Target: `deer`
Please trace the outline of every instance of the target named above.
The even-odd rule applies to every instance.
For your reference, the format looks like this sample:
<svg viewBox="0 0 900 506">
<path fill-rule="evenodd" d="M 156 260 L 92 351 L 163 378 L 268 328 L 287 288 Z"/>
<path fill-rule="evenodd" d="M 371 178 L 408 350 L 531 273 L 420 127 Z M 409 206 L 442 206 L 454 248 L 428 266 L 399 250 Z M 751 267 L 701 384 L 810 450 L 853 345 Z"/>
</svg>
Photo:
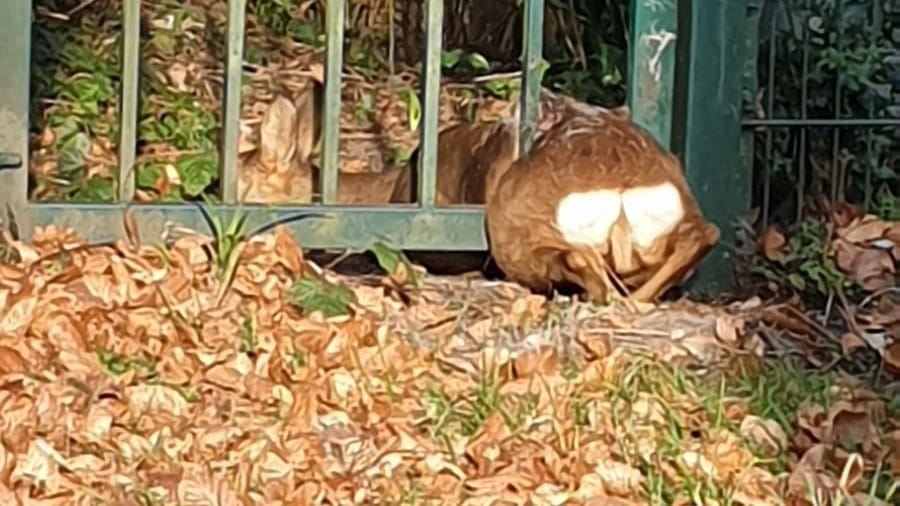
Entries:
<svg viewBox="0 0 900 506">
<path fill-rule="evenodd" d="M 319 121 L 321 106 L 321 91 L 317 87 L 317 83 L 310 82 L 293 102 L 283 95 L 278 95 L 264 112 L 260 128 L 260 146 L 258 152 L 240 169 L 238 181 L 238 196 L 244 203 L 278 203 L 303 204 L 312 202 L 312 197 L 319 185 L 320 172 L 309 160 L 320 135 Z M 338 172 L 337 203 L 345 205 L 378 204 L 390 202 L 400 176 L 407 169 L 399 166 L 393 166 L 381 172 L 352 173 Z"/>
<path fill-rule="evenodd" d="M 678 158 L 664 150 L 647 132 L 633 123 L 626 108 L 604 111 L 597 108 L 581 109 L 571 102 L 563 105 L 564 117 L 534 143 L 532 150 L 512 163 L 502 174 L 492 174 L 493 186 L 488 187 L 485 224 L 491 256 L 506 278 L 539 293 L 564 283 L 581 288 L 589 300 L 605 303 L 613 290 L 631 301 L 653 302 L 674 285 L 687 279 L 720 239 L 719 227 L 706 221 L 683 174 Z"/>
<path fill-rule="evenodd" d="M 460 123 L 441 129 L 438 138 L 438 158 L 436 172 L 435 204 L 439 207 L 459 205 L 483 205 L 487 201 L 488 189 L 496 187 L 496 183 L 493 179 L 502 175 L 517 158 L 519 153 L 519 103 L 515 95 L 496 121 L 475 123 Z M 440 253 L 432 251 L 407 252 L 408 258 L 434 272 L 453 274 L 476 271 L 485 272 L 489 259 L 487 252 L 456 252 Z M 415 200 L 418 150 L 413 153 L 409 170 L 401 174 L 392 202 L 411 202 Z M 538 136 L 550 129 L 561 116 L 546 106 L 556 97 L 548 93 L 536 126 Z"/>
<path fill-rule="evenodd" d="M 502 176 L 519 156 L 520 131 L 519 126 L 521 109 L 518 97 L 514 94 L 497 121 L 478 123 L 458 123 L 439 131 L 435 202 L 438 207 L 458 205 L 485 205 L 490 189 L 497 186 L 496 178 Z M 592 116 L 602 113 L 625 118 L 629 117 L 628 108 L 604 109 L 553 92 L 543 87 L 539 96 L 537 121 L 535 125 L 535 135 L 538 140 L 566 117 L 575 115 Z M 417 251 L 408 253 L 410 259 L 427 267 L 429 271 L 453 274 L 481 270 L 484 274 L 490 258 L 488 252 L 465 252 L 443 253 Z M 392 202 L 411 202 L 415 200 L 415 179 L 419 150 L 413 153 L 409 170 L 400 176 Z"/>
</svg>

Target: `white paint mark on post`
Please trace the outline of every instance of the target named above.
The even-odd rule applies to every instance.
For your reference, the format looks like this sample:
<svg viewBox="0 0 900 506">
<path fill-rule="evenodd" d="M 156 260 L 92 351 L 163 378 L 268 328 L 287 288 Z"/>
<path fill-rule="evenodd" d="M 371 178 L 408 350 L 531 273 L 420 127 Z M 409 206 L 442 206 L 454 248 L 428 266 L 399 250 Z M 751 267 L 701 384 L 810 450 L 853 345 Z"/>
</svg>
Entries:
<svg viewBox="0 0 900 506">
<path fill-rule="evenodd" d="M 661 62 L 663 53 L 668 46 L 676 39 L 676 35 L 672 32 L 665 30 L 645 35 L 642 38 L 646 44 L 656 43 L 656 47 L 648 61 L 648 69 L 655 82 L 659 83 L 661 79 Z"/>
</svg>

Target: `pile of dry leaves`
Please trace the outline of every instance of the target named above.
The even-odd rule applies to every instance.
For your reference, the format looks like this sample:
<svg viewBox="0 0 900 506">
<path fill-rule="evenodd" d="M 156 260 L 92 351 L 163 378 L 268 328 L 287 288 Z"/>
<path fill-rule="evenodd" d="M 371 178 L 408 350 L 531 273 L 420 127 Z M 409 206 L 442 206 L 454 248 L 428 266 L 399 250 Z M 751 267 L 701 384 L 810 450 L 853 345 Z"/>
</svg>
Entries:
<svg viewBox="0 0 900 506">
<path fill-rule="evenodd" d="M 895 373 L 900 373 L 900 294 L 897 265 L 900 260 L 900 222 L 891 222 L 864 213 L 857 207 L 845 203 L 837 206 L 822 228 L 826 231 L 819 244 L 790 243 L 797 237 L 788 238 L 775 226 L 770 226 L 760 239 L 761 252 L 764 258 L 794 271 L 787 275 L 801 280 L 802 271 L 816 282 L 831 276 L 829 306 L 834 305 L 842 321 L 843 333 L 838 332 L 838 338 L 843 352 L 848 355 L 860 350 L 870 349 L 876 351 L 886 368 Z M 833 334 L 828 313 L 818 318 L 818 322 L 798 313 L 797 308 L 783 307 L 779 315 L 769 312 L 772 319 L 799 334 L 808 336 Z M 859 292 L 854 299 L 847 292 L 852 290 Z M 799 300 L 795 298 L 794 303 L 787 306 L 799 306 Z M 805 253 L 802 249 L 814 250 Z"/>
<path fill-rule="evenodd" d="M 428 277 L 401 297 L 384 280 L 344 281 L 308 263 L 285 228 L 247 241 L 231 283 L 225 287 L 206 249 L 212 238 L 186 234 L 167 247 L 128 245 L 84 247 L 74 234 L 51 228 L 38 231 L 32 244 L 10 241 L 20 262 L 0 266 L 0 497 L 3 504 L 88 504 L 279 505 L 340 504 L 616 504 L 775 504 L 780 497 L 792 504 L 812 504 L 806 490 L 831 497 L 839 491 L 848 497 L 864 493 L 862 477 L 893 450 L 892 471 L 900 470 L 900 426 L 886 418 L 884 405 L 857 385 L 833 389 L 830 410 L 803 407 L 791 437 L 775 422 L 752 414 L 746 399 L 721 398 L 711 410 L 702 391 L 662 361 L 637 356 L 637 347 L 706 370 L 760 353 L 750 317 L 759 308 L 747 303 L 720 309 L 684 303 L 654 308 L 601 308 L 545 300 L 510 284 Z M 352 292 L 348 313 L 327 318 L 297 304 L 296 279 L 344 285 Z M 773 459 L 785 464 L 780 471 L 769 465 Z"/>
</svg>

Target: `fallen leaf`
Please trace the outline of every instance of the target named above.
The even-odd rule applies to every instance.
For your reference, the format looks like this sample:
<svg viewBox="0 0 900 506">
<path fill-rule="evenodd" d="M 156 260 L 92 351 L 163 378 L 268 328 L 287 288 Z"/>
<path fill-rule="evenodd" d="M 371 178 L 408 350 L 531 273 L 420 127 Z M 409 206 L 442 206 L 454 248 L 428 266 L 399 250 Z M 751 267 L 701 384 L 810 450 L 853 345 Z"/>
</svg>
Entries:
<svg viewBox="0 0 900 506">
<path fill-rule="evenodd" d="M 867 215 L 861 219 L 855 220 L 847 226 L 836 230 L 837 234 L 848 242 L 856 244 L 862 244 L 874 240 L 884 238 L 893 225 L 889 222 L 884 221 L 872 215 Z"/>
<path fill-rule="evenodd" d="M 771 261 L 775 261 L 783 255 L 787 247 L 787 242 L 783 234 L 778 229 L 776 225 L 769 225 L 761 236 L 761 248 L 764 256 Z"/>
<path fill-rule="evenodd" d="M 7 374 L 20 373 L 26 373 L 29 369 L 28 364 L 18 351 L 8 346 L 0 345 L 0 376 Z"/>
<path fill-rule="evenodd" d="M 865 340 L 861 338 L 854 332 L 847 332 L 841 335 L 841 342 L 843 353 L 849 355 L 857 350 L 866 348 L 867 344 Z"/>
<path fill-rule="evenodd" d="M 882 353 L 882 358 L 886 366 L 894 372 L 900 372 L 900 340 L 895 339 L 893 342 L 886 346 L 883 355 Z"/>
<path fill-rule="evenodd" d="M 555 348 L 544 346 L 537 349 L 530 349 L 524 350 L 516 355 L 513 359 L 514 378 L 526 378 L 536 374 L 540 374 L 546 376 L 554 374 L 559 368 L 559 358 Z"/>
<path fill-rule="evenodd" d="M 874 291 L 889 287 L 893 282 L 893 274 L 895 270 L 894 262 L 889 253 L 881 250 L 864 248 L 852 244 L 844 240 L 839 239 L 835 241 L 837 266 L 846 274 L 855 280 L 867 291 Z"/>
<path fill-rule="evenodd" d="M 826 441 L 832 441 L 848 451 L 859 451 L 865 455 L 874 450 L 878 440 L 877 429 L 874 425 L 866 408 L 862 406 L 856 406 L 846 401 L 839 401 L 832 406 L 825 426 L 828 430 L 825 434 Z"/>
<path fill-rule="evenodd" d="M 798 501 L 803 500 L 798 504 L 804 504 L 812 493 L 815 497 L 829 497 L 838 487 L 837 480 L 832 476 L 824 472 L 824 464 L 826 449 L 824 445 L 820 444 L 809 449 L 802 457 L 799 462 L 790 473 L 787 479 L 788 498 Z"/>
<path fill-rule="evenodd" d="M 786 449 L 788 445 L 788 440 L 786 435 L 778 423 L 773 420 L 765 419 L 752 415 L 748 415 L 742 421 L 740 427 L 740 432 L 743 437 L 751 441 L 759 448 L 763 451 L 765 456 L 770 457 L 774 457 L 778 455 Z"/>
<path fill-rule="evenodd" d="M 185 85 L 188 73 L 187 67 L 179 62 L 174 62 L 167 70 L 167 75 L 170 83 L 179 91 L 185 91 L 189 88 Z"/>
<path fill-rule="evenodd" d="M 846 202 L 840 202 L 835 207 L 833 214 L 833 219 L 837 228 L 844 228 L 851 224 L 853 221 L 863 217 L 864 214 L 863 210 L 860 206 L 851 204 Z"/>
<path fill-rule="evenodd" d="M 38 306 L 38 298 L 33 296 L 26 296 L 7 309 L 0 319 L 0 335 L 4 335 L 17 336 L 21 335 L 30 324 Z"/>
<path fill-rule="evenodd" d="M 136 385 L 127 389 L 126 393 L 131 409 L 139 413 L 155 411 L 159 410 L 167 412 L 175 416 L 181 416 L 185 413 L 188 406 L 187 402 L 181 394 L 173 388 L 161 385 Z"/>
<path fill-rule="evenodd" d="M 628 465 L 610 460 L 602 460 L 595 466 L 594 471 L 600 479 L 605 491 L 612 494 L 622 496 L 628 496 L 633 494 L 639 490 L 644 481 L 644 477 L 640 471 Z"/>
</svg>

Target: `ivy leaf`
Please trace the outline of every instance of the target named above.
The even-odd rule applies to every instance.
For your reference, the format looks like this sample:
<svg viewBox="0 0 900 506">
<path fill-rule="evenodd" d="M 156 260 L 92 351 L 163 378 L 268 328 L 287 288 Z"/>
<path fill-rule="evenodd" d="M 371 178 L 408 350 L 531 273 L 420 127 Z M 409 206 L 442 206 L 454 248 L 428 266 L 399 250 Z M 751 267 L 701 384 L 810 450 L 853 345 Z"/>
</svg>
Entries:
<svg viewBox="0 0 900 506">
<path fill-rule="evenodd" d="M 788 275 L 787 279 L 791 286 L 795 289 L 799 291 L 805 291 L 807 286 L 806 281 L 800 274 L 796 273 L 792 273 Z"/>
<path fill-rule="evenodd" d="M 332 284 L 307 274 L 302 276 L 295 281 L 290 290 L 291 303 L 300 309 L 303 314 L 307 316 L 316 311 L 320 311 L 326 317 L 330 317 L 349 314 L 351 304 L 357 301 L 354 292 L 345 286 Z"/>
<path fill-rule="evenodd" d="M 490 69 L 490 65 L 486 58 L 478 53 L 470 53 L 466 55 L 465 60 L 466 65 L 470 68 L 477 71 L 484 72 L 488 71 Z"/>
<path fill-rule="evenodd" d="M 198 155 L 200 156 L 183 157 L 176 162 L 175 166 L 181 180 L 184 192 L 187 196 L 194 197 L 201 195 L 206 188 L 217 178 L 217 164 L 215 158 L 210 155 Z"/>
<path fill-rule="evenodd" d="M 181 187 L 174 187 L 166 194 L 161 196 L 160 199 L 161 202 L 184 202 L 185 198 Z"/>
<path fill-rule="evenodd" d="M 151 189 L 162 176 L 163 174 L 163 169 L 158 165 L 146 165 L 137 169 L 137 174 L 136 183 L 138 188 L 147 189 Z"/>
<path fill-rule="evenodd" d="M 89 179 L 78 192 L 78 198 L 85 201 L 100 202 L 110 202 L 115 201 L 116 197 L 115 192 L 115 185 L 113 181 L 109 179 L 96 176 Z"/>
<path fill-rule="evenodd" d="M 78 131 L 73 133 L 65 138 L 60 149 L 59 164 L 59 171 L 67 173 L 79 170 L 84 166 L 86 158 L 91 146 L 91 143 L 86 133 Z"/>
<path fill-rule="evenodd" d="M 312 22 L 298 22 L 296 23 L 291 23 L 289 27 L 290 34 L 294 39 L 311 46 L 315 47 L 319 47 L 318 29 Z"/>
<path fill-rule="evenodd" d="M 373 246 L 371 250 L 375 256 L 379 264 L 397 284 L 402 285 L 407 282 L 411 283 L 415 287 L 419 286 L 418 274 L 414 269 L 412 265 L 402 252 L 392 249 L 382 242 L 378 241 Z"/>
<path fill-rule="evenodd" d="M 455 50 L 443 51 L 441 57 L 441 64 L 443 68 L 449 69 L 454 67 L 458 64 L 461 59 L 462 55 L 462 49 L 453 49 Z"/>
<path fill-rule="evenodd" d="M 505 99 L 509 97 L 513 91 L 517 90 L 518 88 L 519 81 L 514 79 L 496 79 L 485 82 L 484 85 L 485 89 L 496 97 L 498 98 Z"/>
</svg>

